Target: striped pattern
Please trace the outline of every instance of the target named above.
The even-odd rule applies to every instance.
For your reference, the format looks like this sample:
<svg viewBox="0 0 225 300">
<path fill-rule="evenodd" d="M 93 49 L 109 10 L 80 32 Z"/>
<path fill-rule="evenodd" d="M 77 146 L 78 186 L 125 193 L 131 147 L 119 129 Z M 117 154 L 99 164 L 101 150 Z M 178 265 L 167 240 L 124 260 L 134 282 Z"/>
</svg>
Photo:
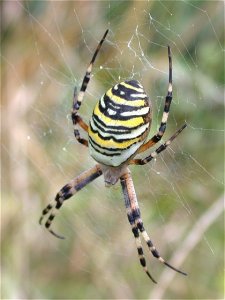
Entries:
<svg viewBox="0 0 225 300">
<path fill-rule="evenodd" d="M 83 100 L 84 94 L 90 80 L 92 69 L 94 63 L 100 49 L 107 35 L 109 30 L 107 29 L 98 45 L 96 50 L 95 51 L 93 56 L 87 69 L 81 86 L 80 91 L 76 97 L 74 94 L 74 99 L 73 108 L 74 112 L 77 112 L 79 109 Z M 75 90 L 75 95 L 76 93 L 76 88 Z"/>
<path fill-rule="evenodd" d="M 42 212 L 42 214 L 39 220 L 39 223 L 42 224 L 44 217 L 47 216 L 47 221 L 46 219 L 45 225 L 46 229 L 57 238 L 64 239 L 64 237 L 56 233 L 51 229 L 51 225 L 56 216 L 64 201 L 70 198 L 88 184 L 97 178 L 102 175 L 102 171 L 99 165 L 98 164 L 96 165 L 90 169 L 85 171 L 81 174 L 75 178 L 73 179 L 67 184 L 63 187 L 61 189 L 57 194 L 54 201 L 53 202 L 48 204 L 46 207 Z"/>
<path fill-rule="evenodd" d="M 185 124 L 181 125 L 183 126 L 177 130 L 166 142 L 162 144 L 153 152 L 149 154 L 146 158 L 142 159 L 134 159 L 129 162 L 129 164 L 143 165 L 148 163 L 149 162 L 153 159 L 168 147 L 172 142 L 187 126 L 186 122 Z"/>
<path fill-rule="evenodd" d="M 128 173 L 127 173 L 120 178 L 120 180 L 122 188 L 126 210 L 129 223 L 130 223 L 135 240 L 137 250 L 139 258 L 140 263 L 146 273 L 151 280 L 155 283 L 156 283 L 155 279 L 152 276 L 148 270 L 146 263 L 146 259 L 145 258 L 142 244 L 139 233 L 139 230 L 136 223 L 136 218 L 140 216 L 140 212 L 141 211 L 137 210 L 138 206 L 137 200 L 131 177 L 132 176 Z"/>
<path fill-rule="evenodd" d="M 151 120 L 151 109 L 150 102 L 143 88 L 140 83 L 134 80 L 118 83 L 106 92 L 99 101 L 95 107 L 90 121 L 88 130 L 89 140 L 89 147 L 91 156 L 100 163 L 110 166 L 119 166 L 135 155 L 139 148 L 144 142 L 149 132 Z"/>
<path fill-rule="evenodd" d="M 184 272 L 179 270 L 171 265 L 161 257 L 158 251 L 152 242 L 149 236 L 144 227 L 143 222 L 141 218 L 141 214 L 138 203 L 131 175 L 128 170 L 128 172 L 121 176 L 120 179 L 121 184 L 124 197 L 125 204 L 128 220 L 132 228 L 132 231 L 134 235 L 140 262 L 144 270 L 154 283 L 156 283 L 155 279 L 152 277 L 147 268 L 145 259 L 143 249 L 140 238 L 139 233 L 141 234 L 149 249 L 153 256 L 159 260 L 162 263 L 175 271 L 184 275 L 188 275 Z"/>
</svg>

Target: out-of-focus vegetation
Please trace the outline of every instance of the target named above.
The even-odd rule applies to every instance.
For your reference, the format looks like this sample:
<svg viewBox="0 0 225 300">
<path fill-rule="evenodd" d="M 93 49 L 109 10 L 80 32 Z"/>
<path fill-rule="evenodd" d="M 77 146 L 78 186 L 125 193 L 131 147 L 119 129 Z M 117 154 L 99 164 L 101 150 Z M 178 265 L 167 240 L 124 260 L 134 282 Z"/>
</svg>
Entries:
<svg viewBox="0 0 225 300">
<path fill-rule="evenodd" d="M 2 233 L 1 237 L 2 255 L 2 299 L 34 299 L 119 298 L 214 299 L 223 298 L 224 271 L 223 201 L 224 179 L 224 29 L 224 3 L 220 1 L 60 1 L 3 1 L 1 14 L 2 110 Z M 107 190 L 101 177 L 66 203 L 52 225 L 67 236 L 66 240 L 57 240 L 37 224 L 42 210 L 60 188 L 72 178 L 94 164 L 86 149 L 75 141 L 69 113 L 71 106 L 74 85 L 80 86 L 87 65 L 98 42 L 107 27 L 111 30 L 96 62 L 81 112 L 87 122 L 98 98 L 115 83 L 126 78 L 136 78 L 142 82 L 153 103 L 154 115 L 151 134 L 155 132 L 160 122 L 168 83 L 168 62 L 166 45 L 171 44 L 173 56 L 174 99 L 164 140 L 186 121 L 189 126 L 167 151 L 149 165 L 131 168 L 145 226 L 162 255 L 175 265 L 188 273 L 188 277 L 184 277 L 163 266 L 145 250 L 150 271 L 158 281 L 157 286 L 150 282 L 139 265 L 133 237 L 126 217 L 120 185 Z"/>
</svg>

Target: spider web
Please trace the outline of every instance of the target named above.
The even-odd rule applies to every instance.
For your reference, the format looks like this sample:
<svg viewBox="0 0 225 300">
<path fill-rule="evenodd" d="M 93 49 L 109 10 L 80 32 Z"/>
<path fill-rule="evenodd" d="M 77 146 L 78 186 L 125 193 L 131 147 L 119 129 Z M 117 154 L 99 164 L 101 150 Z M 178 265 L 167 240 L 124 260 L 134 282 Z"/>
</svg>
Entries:
<svg viewBox="0 0 225 300">
<path fill-rule="evenodd" d="M 224 140 L 224 112 L 223 91 L 224 71 L 221 64 L 224 59 L 223 30 L 223 3 L 215 1 L 196 2 L 192 1 L 151 1 L 125 2 L 109 1 L 101 2 L 11 1 L 4 4 L 4 37 L 7 47 L 3 48 L 2 57 L 6 72 L 6 94 L 7 102 L 3 102 L 5 115 L 3 126 L 7 137 L 3 142 L 3 166 L 7 170 L 3 183 L 10 191 L 3 189 L 3 194 L 11 200 L 10 204 L 4 206 L 7 219 L 11 221 L 20 233 L 24 243 L 19 242 L 14 229 L 9 241 L 14 249 L 9 251 L 13 259 L 8 265 L 4 282 L 5 298 L 116 298 L 212 298 L 221 299 L 223 277 L 221 252 L 223 236 L 223 221 L 221 217 L 223 206 L 224 171 L 222 161 Z M 157 278 L 158 286 L 152 286 L 144 275 L 138 261 L 132 234 L 126 217 L 120 185 L 107 189 L 104 185 L 103 178 L 99 178 L 66 203 L 52 225 L 68 238 L 63 242 L 55 240 L 38 227 L 37 222 L 41 210 L 64 184 L 94 164 L 87 150 L 75 141 L 70 114 L 74 86 L 80 87 L 87 66 L 100 39 L 108 27 L 109 33 L 96 60 L 90 82 L 80 112 L 87 123 L 90 117 L 94 106 L 103 93 L 117 82 L 133 78 L 141 82 L 151 99 L 153 107 L 153 119 L 150 137 L 159 129 L 168 85 L 168 68 L 167 45 L 171 45 L 173 61 L 173 99 L 166 131 L 163 141 L 169 138 L 185 121 L 189 127 L 174 141 L 172 145 L 151 163 L 142 167 L 131 167 L 132 174 L 145 227 L 163 257 L 189 274 L 188 278 L 180 277 L 151 258 L 145 247 L 145 253 L 150 272 Z M 21 282 L 20 275 L 25 273 L 26 283 Z M 14 263 L 18 258 L 25 263 Z M 6 226 L 5 233 L 12 232 Z M 15 274 L 10 278 L 15 265 Z M 16 26 L 17 21 L 23 28 Z M 14 198 L 20 201 L 15 204 Z"/>
</svg>

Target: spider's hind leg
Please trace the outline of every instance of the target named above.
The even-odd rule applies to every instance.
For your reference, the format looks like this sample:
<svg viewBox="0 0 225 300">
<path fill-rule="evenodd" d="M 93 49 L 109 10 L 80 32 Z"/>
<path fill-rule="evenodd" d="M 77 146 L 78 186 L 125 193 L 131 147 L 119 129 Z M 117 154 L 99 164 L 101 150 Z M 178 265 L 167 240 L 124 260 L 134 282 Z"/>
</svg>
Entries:
<svg viewBox="0 0 225 300">
<path fill-rule="evenodd" d="M 42 222 L 45 216 L 48 215 L 47 220 L 45 224 L 46 229 L 52 234 L 57 237 L 63 239 L 64 237 L 56 233 L 51 229 L 51 225 L 57 213 L 62 205 L 64 201 L 70 198 L 77 192 L 87 185 L 89 183 L 94 180 L 101 175 L 102 175 L 102 171 L 99 165 L 97 164 L 92 168 L 84 172 L 75 178 L 73 179 L 60 190 L 57 194 L 54 201 L 48 204 L 44 210 L 42 211 L 42 215 L 39 220 L 39 223 L 42 224 Z"/>
<path fill-rule="evenodd" d="M 136 222 L 137 226 L 141 233 L 149 249 L 154 257 L 155 257 L 161 262 L 168 267 L 179 273 L 183 275 L 187 275 L 188 274 L 178 269 L 171 265 L 161 257 L 158 251 L 153 244 L 144 227 L 141 218 L 137 216 L 137 218 Z M 139 212 L 140 214 L 140 211 Z"/>
<path fill-rule="evenodd" d="M 122 176 L 120 179 L 123 192 L 124 196 L 125 205 L 127 214 L 128 220 L 131 226 L 132 231 L 134 236 L 138 254 L 140 263 L 148 276 L 154 283 L 157 283 L 148 270 L 147 266 L 146 265 L 146 261 L 140 237 L 138 228 L 136 224 L 135 223 L 135 219 L 132 213 L 132 211 L 130 199 L 129 190 L 125 176 Z"/>
<path fill-rule="evenodd" d="M 152 276 L 148 270 L 146 264 L 146 260 L 144 254 L 143 248 L 139 234 L 139 231 L 136 225 L 134 224 L 131 225 L 133 234 L 134 234 L 135 240 L 136 245 L 139 258 L 140 262 L 144 270 L 150 279 L 155 283 L 157 283 L 155 279 Z M 128 214 L 128 218 L 129 220 L 129 216 Z"/>
<path fill-rule="evenodd" d="M 43 220 L 45 216 L 49 214 L 49 215 L 45 224 L 46 229 L 55 236 L 59 238 L 64 239 L 64 237 L 56 233 L 50 228 L 53 221 L 57 213 L 62 205 L 64 201 L 68 199 L 74 195 L 76 191 L 71 184 L 73 182 L 69 182 L 71 183 L 66 184 L 57 194 L 54 201 L 48 204 L 44 210 L 42 211 L 42 215 L 39 220 L 39 224 L 41 225 Z"/>
<path fill-rule="evenodd" d="M 171 265 L 162 258 L 150 239 L 144 227 L 143 222 L 141 218 L 141 215 L 134 187 L 131 175 L 128 171 L 120 178 L 122 186 L 125 201 L 125 205 L 127 209 L 128 218 L 131 224 L 133 224 L 133 228 L 137 228 L 134 233 L 134 231 L 132 230 L 136 237 L 139 238 L 139 235 L 138 230 L 141 233 L 149 249 L 154 257 L 155 257 L 162 263 L 175 271 L 184 275 L 188 275 L 182 271 L 179 270 Z M 136 242 L 140 243 L 137 239 Z"/>
</svg>

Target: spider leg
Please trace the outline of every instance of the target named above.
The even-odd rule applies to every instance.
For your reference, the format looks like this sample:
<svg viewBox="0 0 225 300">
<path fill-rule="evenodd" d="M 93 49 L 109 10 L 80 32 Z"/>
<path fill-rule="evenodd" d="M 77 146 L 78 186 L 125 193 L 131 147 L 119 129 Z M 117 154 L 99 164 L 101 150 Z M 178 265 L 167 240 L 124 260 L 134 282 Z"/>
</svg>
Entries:
<svg viewBox="0 0 225 300">
<path fill-rule="evenodd" d="M 137 226 L 136 226 L 134 222 L 133 224 L 129 223 L 131 224 L 133 235 L 134 233 L 135 241 L 139 258 L 141 264 L 144 270 L 150 279 L 155 283 L 157 283 L 155 279 L 152 276 L 148 270 L 146 264 L 146 260 L 145 258 L 143 249 Z M 129 220 L 131 213 L 129 216 L 127 213 Z"/>
<path fill-rule="evenodd" d="M 165 143 L 161 145 L 153 152 L 149 154 L 146 158 L 142 159 L 134 159 L 129 162 L 129 164 L 142 165 L 143 165 L 149 162 L 153 159 L 161 152 L 165 150 L 171 143 L 187 126 L 186 122 L 182 127 L 175 132 Z"/>
<path fill-rule="evenodd" d="M 170 107 L 172 100 L 172 58 L 171 53 L 170 46 L 168 46 L 168 50 L 169 68 L 169 81 L 168 90 L 167 94 L 165 98 L 164 110 L 160 126 L 158 131 L 148 142 L 144 144 L 139 148 L 138 153 L 140 153 L 147 150 L 149 148 L 153 146 L 160 141 L 163 136 L 165 132 L 168 118 L 169 114 Z"/>
<path fill-rule="evenodd" d="M 130 218 L 140 232 L 153 256 L 155 257 L 161 262 L 168 267 L 179 273 L 183 274 L 184 275 L 188 275 L 182 271 L 179 270 L 171 265 L 166 261 L 162 258 L 150 239 L 144 227 L 137 199 L 134 187 L 132 178 L 130 172 L 127 172 L 120 178 L 124 194 L 125 199 L 125 203 L 129 202 L 130 209 L 128 218 Z"/>
<path fill-rule="evenodd" d="M 53 221 L 57 213 L 65 200 L 66 200 L 73 196 L 73 195 L 84 187 L 92 181 L 99 177 L 102 173 L 100 166 L 97 163 L 97 165 L 90 169 L 84 172 L 75 178 L 73 179 L 60 190 L 57 194 L 54 201 L 53 202 L 48 204 L 44 210 L 42 211 L 42 215 L 39 220 L 39 223 L 42 224 L 42 222 L 45 216 L 48 215 L 47 220 L 45 224 L 46 229 L 52 234 L 58 238 L 64 239 L 64 237 L 56 233 L 50 228 Z"/>
<path fill-rule="evenodd" d="M 76 127 L 77 123 L 83 129 L 87 132 L 88 130 L 88 126 L 82 119 L 78 114 L 78 111 L 81 105 L 84 95 L 85 92 L 90 79 L 92 68 L 95 61 L 97 55 L 105 39 L 108 32 L 108 30 L 107 29 L 103 37 L 99 43 L 96 49 L 84 76 L 82 84 L 79 93 L 77 93 L 77 90 L 75 86 L 74 92 L 73 103 L 71 115 L 72 120 L 74 127 L 74 134 L 76 139 L 82 144 L 86 146 L 88 146 L 88 142 L 87 140 L 80 137 L 80 135 L 79 131 Z"/>
<path fill-rule="evenodd" d="M 78 142 L 88 147 L 88 141 L 85 139 L 80 137 L 80 133 L 78 129 L 77 128 L 77 124 L 85 131 L 87 132 L 88 130 L 88 125 L 83 121 L 82 117 L 78 115 L 76 108 L 75 110 L 75 106 L 77 99 L 77 90 L 75 86 L 74 93 L 74 98 L 72 110 L 71 115 L 72 120 L 74 129 L 74 135 Z"/>
<path fill-rule="evenodd" d="M 132 230 L 134 236 L 138 254 L 140 262 L 144 270 L 150 279 L 155 283 L 157 283 L 150 273 L 149 272 L 146 265 L 146 261 L 141 241 L 139 234 L 139 231 L 136 224 L 135 225 L 135 220 L 132 214 L 130 199 L 128 188 L 126 182 L 126 178 L 125 180 L 123 176 L 120 179 L 123 193 L 124 195 L 125 204 L 128 220 L 131 226 Z"/>
<path fill-rule="evenodd" d="M 168 267 L 179 273 L 183 275 L 187 275 L 188 274 L 176 268 L 163 259 L 160 255 L 158 251 L 155 247 L 150 239 L 150 238 L 147 233 L 143 225 L 143 222 L 140 217 L 140 211 L 139 209 L 133 213 L 137 214 L 136 215 L 136 220 L 137 226 L 141 233 L 145 241 L 148 246 L 149 249 L 154 257 L 155 257 L 161 262 Z"/>
</svg>

